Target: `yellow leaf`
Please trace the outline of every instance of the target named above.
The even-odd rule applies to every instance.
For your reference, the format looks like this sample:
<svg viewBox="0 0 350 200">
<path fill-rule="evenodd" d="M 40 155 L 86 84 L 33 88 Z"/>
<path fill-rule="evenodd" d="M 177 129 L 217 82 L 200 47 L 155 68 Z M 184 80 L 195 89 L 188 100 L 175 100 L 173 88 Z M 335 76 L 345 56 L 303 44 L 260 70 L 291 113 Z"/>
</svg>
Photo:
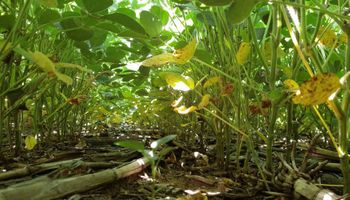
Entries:
<svg viewBox="0 0 350 200">
<path fill-rule="evenodd" d="M 32 60 L 45 72 L 49 73 L 51 75 L 55 75 L 56 73 L 55 65 L 54 64 L 49 58 L 49 57 L 44 54 L 40 52 L 36 51 L 37 52 L 32 53 Z"/>
<path fill-rule="evenodd" d="M 180 114 L 187 114 L 195 111 L 196 109 L 197 111 L 197 107 L 195 106 L 191 106 L 188 108 L 185 106 L 179 106 L 181 107 L 174 108 L 174 112 L 175 111 Z"/>
<path fill-rule="evenodd" d="M 168 63 L 183 64 L 184 64 L 190 60 L 193 56 L 195 52 L 196 48 L 196 44 L 197 44 L 195 39 L 194 38 L 191 42 L 184 47 L 176 50 L 172 53 L 165 53 L 151 57 L 147 59 L 142 62 L 142 65 L 146 67 L 160 66 Z"/>
<path fill-rule="evenodd" d="M 333 46 L 337 39 L 336 35 L 334 31 L 330 29 L 325 29 L 324 27 L 320 27 L 318 32 L 317 35 L 316 40 L 320 42 L 323 45 L 329 48 L 331 48 Z"/>
<path fill-rule="evenodd" d="M 79 70 L 83 72 L 89 72 L 89 70 L 81 66 L 76 64 L 66 63 L 55 63 L 55 67 L 58 68 L 56 67 L 67 68 L 74 68 Z"/>
<path fill-rule="evenodd" d="M 57 0 L 40 0 L 40 4 L 43 6 L 51 8 L 55 8 L 59 5 L 58 4 Z"/>
<path fill-rule="evenodd" d="M 142 62 L 142 65 L 147 67 L 158 66 L 163 65 L 169 63 L 175 63 L 174 58 L 172 53 L 162 53 L 164 54 L 157 55 L 147 59 Z"/>
<path fill-rule="evenodd" d="M 343 32 L 342 32 L 339 39 L 341 42 L 346 44 L 347 42 L 347 34 Z"/>
<path fill-rule="evenodd" d="M 210 100 L 210 96 L 211 98 L 210 94 L 205 94 L 202 98 L 200 103 L 198 105 L 198 109 L 201 109 L 205 107 L 209 104 Z"/>
<path fill-rule="evenodd" d="M 34 136 L 30 135 L 28 135 L 27 137 L 26 135 L 25 142 L 25 149 L 30 150 L 31 150 L 36 146 L 37 142 L 36 138 Z"/>
<path fill-rule="evenodd" d="M 206 88 L 211 86 L 217 83 L 222 83 L 222 81 L 220 77 L 218 76 L 210 78 L 204 83 L 203 87 Z"/>
<path fill-rule="evenodd" d="M 184 77 L 176 73 L 170 72 L 161 72 L 160 75 L 163 79 L 164 78 L 168 85 L 169 85 L 175 90 L 184 91 L 188 91 L 193 89 L 195 85 L 193 79 L 189 77 Z"/>
<path fill-rule="evenodd" d="M 195 38 L 191 42 L 184 47 L 180 49 L 175 50 L 173 53 L 175 63 L 180 64 L 184 64 L 190 60 L 193 56 L 195 52 L 197 43 Z"/>
<path fill-rule="evenodd" d="M 311 78 L 311 80 L 309 80 L 300 85 L 300 89 L 292 99 L 295 104 L 302 104 L 307 106 L 310 105 L 317 105 L 322 104 L 328 101 L 330 96 L 336 92 L 341 86 L 339 79 L 335 74 L 331 73 L 323 73 L 325 74 L 320 74 Z"/>
<path fill-rule="evenodd" d="M 288 79 L 283 82 L 285 87 L 289 90 L 293 92 L 295 92 L 299 90 L 299 87 L 298 82 L 297 84 L 294 80 L 290 79 Z"/>
<path fill-rule="evenodd" d="M 113 123 L 118 124 L 122 122 L 122 119 L 120 115 L 118 114 L 114 114 L 114 116 L 110 119 L 111 123 Z"/>
<path fill-rule="evenodd" d="M 66 75 L 61 73 L 56 70 L 55 65 L 50 59 L 48 56 L 40 52 L 36 51 L 37 52 L 31 53 L 33 62 L 37 64 L 42 70 L 48 74 L 48 76 L 53 77 L 55 76 L 60 80 L 65 83 L 69 85 L 71 85 L 73 82 L 72 78 Z"/>
<path fill-rule="evenodd" d="M 236 59 L 238 64 L 242 65 L 246 63 L 248 59 L 251 49 L 251 45 L 250 44 L 246 42 L 242 42 L 240 45 L 240 46 L 236 55 Z"/>
<path fill-rule="evenodd" d="M 71 85 L 73 83 L 73 79 L 67 75 L 61 73 L 56 71 L 56 74 L 57 78 L 68 85 Z"/>
</svg>

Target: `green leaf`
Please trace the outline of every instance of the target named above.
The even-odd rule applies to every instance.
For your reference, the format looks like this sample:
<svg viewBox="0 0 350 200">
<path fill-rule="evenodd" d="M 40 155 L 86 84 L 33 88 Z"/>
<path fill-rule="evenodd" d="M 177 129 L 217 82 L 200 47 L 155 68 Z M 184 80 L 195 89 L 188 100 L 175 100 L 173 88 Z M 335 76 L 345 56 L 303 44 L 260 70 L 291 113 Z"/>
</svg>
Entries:
<svg viewBox="0 0 350 200">
<path fill-rule="evenodd" d="M 137 151 L 141 152 L 145 150 L 145 147 L 143 143 L 139 141 L 135 140 L 124 140 L 120 141 L 114 142 L 114 144 L 122 147 Z"/>
<path fill-rule="evenodd" d="M 152 6 L 151 10 L 150 11 L 159 18 L 163 25 L 167 25 L 167 24 L 169 20 L 169 13 L 160 7 L 158 6 Z"/>
<path fill-rule="evenodd" d="M 61 23 L 62 27 L 64 28 L 66 33 L 68 37 L 76 41 L 82 41 L 90 39 L 94 34 L 93 30 L 87 27 L 84 27 L 80 19 L 80 16 L 77 16 L 78 15 L 77 13 L 69 12 L 67 13 L 66 13 L 62 16 L 76 16 L 68 19 L 62 20 Z"/>
<path fill-rule="evenodd" d="M 198 0 L 202 3 L 208 6 L 223 6 L 228 5 L 234 1 L 232 0 Z"/>
<path fill-rule="evenodd" d="M 177 135 L 170 135 L 166 136 L 157 140 L 152 142 L 151 144 L 151 148 L 154 149 L 158 148 L 158 147 L 171 141 L 175 139 Z"/>
<path fill-rule="evenodd" d="M 152 37 L 154 37 L 159 36 L 159 35 L 162 30 L 162 23 L 159 18 L 155 15 L 148 11 L 142 11 L 140 15 L 140 21 L 146 32 Z"/>
<path fill-rule="evenodd" d="M 15 22 L 15 16 L 13 15 L 4 15 L 0 16 L 0 29 L 1 27 L 6 29 L 8 30 L 12 29 L 13 26 Z"/>
<path fill-rule="evenodd" d="M 45 9 L 40 15 L 38 19 L 38 21 L 39 25 L 46 24 L 58 21 L 60 20 L 61 16 L 58 11 L 50 9 Z"/>
<path fill-rule="evenodd" d="M 87 12 L 93 13 L 101 11 L 106 9 L 112 5 L 113 5 L 113 0 L 82 0 L 83 3 L 85 8 L 89 11 Z"/>
<path fill-rule="evenodd" d="M 91 47 L 97 47 L 103 44 L 105 41 L 107 37 L 108 32 L 104 31 L 94 31 L 94 34 L 92 38 L 90 38 L 90 41 Z"/>
<path fill-rule="evenodd" d="M 59 5 L 58 4 L 57 0 L 39 0 L 40 4 L 43 6 L 50 8 L 55 8 Z"/>
<path fill-rule="evenodd" d="M 127 15 L 121 13 L 115 12 L 116 13 L 109 14 L 102 17 L 104 19 L 109 20 L 113 22 L 117 23 L 124 26 L 126 28 L 130 30 L 140 34 L 145 35 L 146 33 L 145 29 L 135 20 Z"/>
</svg>

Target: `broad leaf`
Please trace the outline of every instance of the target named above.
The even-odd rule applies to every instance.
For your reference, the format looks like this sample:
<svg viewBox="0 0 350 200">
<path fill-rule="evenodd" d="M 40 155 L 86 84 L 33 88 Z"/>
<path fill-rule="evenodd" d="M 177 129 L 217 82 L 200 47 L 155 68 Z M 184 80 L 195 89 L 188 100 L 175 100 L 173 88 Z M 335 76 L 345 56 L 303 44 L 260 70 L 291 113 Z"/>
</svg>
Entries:
<svg viewBox="0 0 350 200">
<path fill-rule="evenodd" d="M 113 5 L 113 0 L 82 0 L 83 3 L 85 8 L 91 13 L 98 12 L 106 9 L 112 5 Z"/>
<path fill-rule="evenodd" d="M 148 11 L 142 11 L 140 15 L 140 21 L 146 32 L 152 37 L 158 37 L 162 30 L 162 23 L 158 17 L 152 13 Z"/>
<path fill-rule="evenodd" d="M 159 146 L 167 143 L 175 139 L 176 137 L 176 135 L 169 135 L 167 136 L 166 136 L 157 140 L 152 142 L 151 144 L 151 148 L 154 149 L 158 148 Z"/>
<path fill-rule="evenodd" d="M 113 22 L 117 23 L 124 26 L 126 28 L 130 30 L 140 34 L 145 35 L 146 33 L 145 29 L 135 20 L 127 15 L 120 13 L 117 12 L 103 16 L 103 19 L 109 20 Z"/>
<path fill-rule="evenodd" d="M 143 143 L 139 141 L 135 140 L 124 140 L 120 141 L 114 142 L 114 144 L 122 147 L 137 151 L 142 152 L 145 150 L 145 147 Z"/>
</svg>

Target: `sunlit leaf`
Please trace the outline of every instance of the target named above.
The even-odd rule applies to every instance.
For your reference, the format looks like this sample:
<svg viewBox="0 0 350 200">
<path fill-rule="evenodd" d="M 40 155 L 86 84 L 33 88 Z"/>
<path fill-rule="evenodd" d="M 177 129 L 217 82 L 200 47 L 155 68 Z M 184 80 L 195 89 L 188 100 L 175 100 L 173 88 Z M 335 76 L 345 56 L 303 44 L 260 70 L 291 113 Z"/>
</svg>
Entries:
<svg viewBox="0 0 350 200">
<path fill-rule="evenodd" d="M 187 114 L 193 112 L 197 110 L 197 107 L 195 106 L 191 106 L 188 108 L 185 106 L 179 106 L 181 107 L 174 108 L 174 111 L 180 114 Z"/>
<path fill-rule="evenodd" d="M 179 74 L 172 72 L 163 72 L 159 75 L 163 78 L 164 78 L 168 85 L 169 85 L 175 90 L 184 91 L 188 91 L 193 89 L 195 85 L 193 79 L 189 77 L 184 77 Z"/>
<path fill-rule="evenodd" d="M 193 56 L 195 52 L 196 48 L 196 44 L 197 44 L 195 39 L 194 38 L 191 42 L 184 47 L 180 49 L 175 50 L 173 53 L 165 53 L 151 57 L 147 59 L 142 62 L 142 65 L 147 67 L 160 66 L 168 63 L 183 64 L 184 64 L 190 60 Z"/>
<path fill-rule="evenodd" d="M 238 64 L 242 65 L 246 63 L 249 57 L 251 50 L 251 46 L 250 44 L 246 42 L 243 42 L 241 43 L 236 55 L 236 59 Z"/>
<path fill-rule="evenodd" d="M 317 35 L 316 41 L 318 41 L 323 45 L 326 47 L 331 48 L 335 43 L 337 39 L 337 37 L 334 31 L 330 29 L 327 29 L 323 27 L 320 27 L 318 32 Z"/>
<path fill-rule="evenodd" d="M 329 73 L 323 73 L 325 74 L 320 74 L 311 78 L 311 80 L 309 80 L 300 85 L 300 89 L 292 99 L 295 104 L 302 104 L 307 106 L 310 105 L 318 105 L 324 103 L 328 101 L 330 96 L 338 90 L 341 86 L 339 79 L 335 74 Z"/>
<path fill-rule="evenodd" d="M 142 62 L 142 65 L 148 67 L 156 66 L 160 66 L 169 63 L 173 63 L 174 61 L 175 63 L 174 58 L 172 53 L 162 53 L 164 54 L 157 55 L 147 59 Z"/>
<path fill-rule="evenodd" d="M 183 99 L 183 96 L 180 97 L 176 100 L 173 101 L 171 105 L 172 107 L 176 107 L 180 104 Z"/>
<path fill-rule="evenodd" d="M 157 140 L 152 142 L 150 146 L 151 146 L 152 149 L 156 149 L 157 148 L 161 145 L 165 144 L 175 139 L 177 135 L 168 135 L 166 136 L 161 138 Z"/>
<path fill-rule="evenodd" d="M 222 81 L 221 77 L 217 76 L 215 77 L 210 78 L 204 83 L 203 87 L 206 88 L 218 83 L 222 83 Z"/>
<path fill-rule="evenodd" d="M 200 103 L 198 105 L 198 109 L 201 109 L 205 107 L 209 104 L 211 95 L 209 94 L 205 94 L 202 98 Z"/>
<path fill-rule="evenodd" d="M 25 149 L 30 150 L 31 150 L 36 146 L 37 142 L 36 138 L 34 136 L 30 135 L 28 135 L 27 137 L 26 135 L 25 142 Z"/>
<path fill-rule="evenodd" d="M 190 60 L 193 56 L 195 52 L 197 43 L 196 40 L 197 39 L 194 39 L 184 47 L 180 49 L 175 50 L 173 54 L 175 63 L 178 64 L 184 64 Z"/>
</svg>

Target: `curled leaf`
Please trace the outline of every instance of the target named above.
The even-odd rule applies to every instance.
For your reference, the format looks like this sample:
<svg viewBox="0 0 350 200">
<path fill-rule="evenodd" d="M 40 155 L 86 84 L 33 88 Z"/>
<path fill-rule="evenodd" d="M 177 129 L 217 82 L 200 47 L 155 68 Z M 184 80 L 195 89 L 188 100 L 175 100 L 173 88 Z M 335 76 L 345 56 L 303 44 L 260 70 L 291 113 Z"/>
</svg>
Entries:
<svg viewBox="0 0 350 200">
<path fill-rule="evenodd" d="M 201 109 L 205 107 L 209 104 L 211 95 L 209 94 L 205 94 L 202 98 L 200 103 L 198 105 L 198 109 Z"/>
<path fill-rule="evenodd" d="M 300 85 L 300 89 L 292 99 L 295 104 L 302 104 L 307 106 L 310 105 L 317 105 L 322 104 L 328 101 L 330 96 L 336 92 L 341 86 L 339 79 L 335 74 L 331 73 L 323 73 L 325 74 L 320 74 L 311 78 L 311 80 L 309 80 Z"/>
<path fill-rule="evenodd" d="M 37 142 L 36 138 L 34 136 L 30 135 L 28 135 L 27 137 L 26 135 L 25 142 L 25 149 L 30 150 L 31 150 L 36 146 Z"/>
<path fill-rule="evenodd" d="M 251 45 L 250 44 L 246 42 L 243 42 L 241 43 L 236 55 L 236 60 L 238 64 L 242 65 L 246 63 L 248 59 L 251 49 Z"/>
<path fill-rule="evenodd" d="M 180 104 L 183 99 L 183 96 L 180 97 L 176 100 L 173 101 L 171 105 L 172 107 L 176 107 Z"/>
<path fill-rule="evenodd" d="M 185 106 L 179 106 L 181 107 L 174 108 L 174 111 L 180 114 L 187 114 L 193 112 L 197 110 L 197 107 L 195 106 L 191 106 L 188 108 Z"/>
</svg>

